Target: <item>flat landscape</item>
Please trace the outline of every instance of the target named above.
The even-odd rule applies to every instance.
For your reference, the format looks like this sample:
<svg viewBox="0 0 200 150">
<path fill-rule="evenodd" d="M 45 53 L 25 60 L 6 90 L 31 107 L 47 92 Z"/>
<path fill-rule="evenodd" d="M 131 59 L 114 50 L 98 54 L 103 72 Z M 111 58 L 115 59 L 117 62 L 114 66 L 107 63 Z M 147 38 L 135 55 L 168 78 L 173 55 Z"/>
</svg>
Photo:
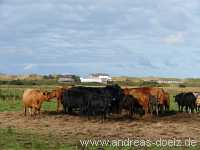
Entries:
<svg viewBox="0 0 200 150">
<path fill-rule="evenodd" d="M 125 112 L 121 115 L 113 115 L 107 119 L 102 123 L 99 117 L 92 117 L 89 119 L 86 117 L 81 117 L 77 115 L 67 115 L 61 112 L 59 113 L 56 112 L 56 101 L 46 102 L 43 104 L 41 116 L 35 118 L 28 116 L 25 117 L 23 113 L 23 109 L 20 96 L 26 87 L 18 87 L 10 86 L 8 87 L 1 87 L 0 114 L 0 125 L 1 139 L 0 144 L 3 149 L 16 149 L 17 146 L 20 149 L 25 149 L 29 148 L 36 149 L 88 149 L 95 149 L 99 148 L 90 146 L 86 147 L 81 145 L 80 140 L 95 139 L 121 139 L 128 138 L 133 139 L 137 138 L 154 140 L 163 139 L 169 139 L 173 138 L 180 139 L 185 139 L 190 138 L 196 141 L 200 141 L 200 114 L 198 113 L 190 114 L 177 112 L 177 106 L 174 101 L 173 95 L 179 92 L 186 91 L 200 91 L 200 88 L 189 87 L 185 88 L 169 87 L 164 89 L 170 93 L 170 111 L 162 115 L 150 117 L 152 116 L 144 117 L 136 116 L 130 119 Z M 8 95 L 19 95 L 18 97 L 2 98 L 5 93 Z M 44 86 L 40 89 L 46 89 L 50 90 L 54 88 L 54 86 Z M 138 149 L 133 147 L 118 147 L 118 149 Z M 161 149 L 161 147 L 152 147 L 149 149 Z M 105 147 L 105 149 L 117 149 L 112 147 Z M 195 147 L 190 147 L 190 149 L 198 149 L 199 146 Z M 180 149 L 180 147 L 174 147 L 174 149 Z M 141 147 L 142 150 L 147 148 Z M 37 86 L 32 88 L 38 88 Z M 10 143 L 7 141 L 13 141 Z M 187 148 L 186 146 L 181 148 Z"/>
</svg>

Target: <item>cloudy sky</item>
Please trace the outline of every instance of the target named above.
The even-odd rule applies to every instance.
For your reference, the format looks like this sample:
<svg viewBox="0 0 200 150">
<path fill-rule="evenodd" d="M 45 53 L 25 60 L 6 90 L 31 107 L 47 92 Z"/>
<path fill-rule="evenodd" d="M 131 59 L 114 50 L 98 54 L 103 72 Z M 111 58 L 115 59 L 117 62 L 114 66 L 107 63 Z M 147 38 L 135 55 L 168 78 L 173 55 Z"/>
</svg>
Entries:
<svg viewBox="0 0 200 150">
<path fill-rule="evenodd" d="M 54 73 L 73 73 L 81 75 L 85 75 L 95 72 L 105 72 L 114 75 L 145 76 L 184 77 L 200 77 L 200 0 L 0 0 L 0 72 L 5 73 L 19 74 L 30 73 L 39 73 L 43 74 Z"/>
</svg>

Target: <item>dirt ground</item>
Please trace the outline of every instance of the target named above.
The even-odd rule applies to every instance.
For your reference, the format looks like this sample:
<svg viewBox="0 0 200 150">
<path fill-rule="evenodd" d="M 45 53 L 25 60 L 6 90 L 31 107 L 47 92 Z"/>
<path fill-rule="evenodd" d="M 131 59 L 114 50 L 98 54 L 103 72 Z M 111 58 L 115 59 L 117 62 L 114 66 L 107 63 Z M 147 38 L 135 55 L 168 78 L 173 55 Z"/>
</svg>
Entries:
<svg viewBox="0 0 200 150">
<path fill-rule="evenodd" d="M 0 112 L 0 128 L 4 128 L 9 127 L 20 129 L 31 130 L 31 132 L 36 133 L 43 135 L 53 135 L 59 138 L 62 142 L 69 143 L 77 143 L 80 139 L 93 138 L 111 138 L 115 139 L 124 138 L 130 138 L 139 137 L 151 139 L 166 138 L 176 138 L 182 139 L 190 137 L 196 140 L 200 141 L 200 114 L 196 114 L 176 113 L 156 118 L 156 117 L 139 118 L 135 119 L 129 119 L 125 117 L 112 118 L 108 119 L 103 123 L 98 119 L 94 119 L 89 120 L 85 117 L 73 116 L 61 114 L 57 114 L 56 112 L 43 112 L 40 118 L 36 118 L 26 117 L 20 112 Z"/>
</svg>

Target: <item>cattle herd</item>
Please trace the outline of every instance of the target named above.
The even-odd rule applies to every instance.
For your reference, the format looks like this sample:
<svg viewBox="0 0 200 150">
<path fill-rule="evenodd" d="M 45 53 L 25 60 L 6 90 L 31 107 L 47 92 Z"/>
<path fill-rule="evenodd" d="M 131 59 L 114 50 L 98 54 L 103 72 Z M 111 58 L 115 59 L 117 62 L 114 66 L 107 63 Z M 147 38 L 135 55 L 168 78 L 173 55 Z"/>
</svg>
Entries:
<svg viewBox="0 0 200 150">
<path fill-rule="evenodd" d="M 95 116 L 99 116 L 103 119 L 113 114 L 121 114 L 124 110 L 128 111 L 129 117 L 131 117 L 135 114 L 143 115 L 145 116 L 149 114 L 158 116 L 159 114 L 164 112 L 169 111 L 170 101 L 170 96 L 168 92 L 161 88 L 155 87 L 128 88 L 123 89 L 117 85 L 108 85 L 105 87 L 88 87 L 76 86 L 68 88 L 56 88 L 50 92 L 33 89 L 29 89 L 25 90 L 23 96 L 22 100 L 24 105 L 24 111 L 25 115 L 28 108 L 30 113 L 30 114 L 35 116 L 36 114 L 40 114 L 40 110 L 43 102 L 45 101 L 49 101 L 54 98 L 58 99 L 57 100 L 57 113 L 60 108 L 60 104 L 62 104 L 64 113 L 69 114 L 77 113 L 81 116 L 88 116 L 86 117 Z M 183 111 L 190 112 L 199 111 L 200 105 L 200 97 L 198 93 L 186 92 L 188 93 L 180 93 L 175 96 L 174 97 L 178 105 L 179 111 Z"/>
</svg>

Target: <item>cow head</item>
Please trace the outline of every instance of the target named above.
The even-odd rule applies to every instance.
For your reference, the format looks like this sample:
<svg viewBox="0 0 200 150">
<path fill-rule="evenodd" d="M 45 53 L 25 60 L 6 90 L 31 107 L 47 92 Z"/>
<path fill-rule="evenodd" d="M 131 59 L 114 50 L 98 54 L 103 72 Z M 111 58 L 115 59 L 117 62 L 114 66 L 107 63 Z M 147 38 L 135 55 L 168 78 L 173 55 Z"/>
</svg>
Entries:
<svg viewBox="0 0 200 150">
<path fill-rule="evenodd" d="M 120 101 L 123 97 L 123 91 L 119 85 L 115 84 L 114 85 L 110 85 L 106 87 L 108 89 L 112 96 L 112 100 L 115 101 Z"/>
<path fill-rule="evenodd" d="M 46 91 L 43 91 L 42 94 L 43 95 L 43 99 L 49 101 L 50 97 L 49 99 L 50 96 L 50 92 Z"/>
<path fill-rule="evenodd" d="M 50 91 L 52 92 L 48 92 L 48 98 L 51 99 L 56 97 L 57 95 L 57 91 L 55 90 Z"/>
<path fill-rule="evenodd" d="M 125 95 L 129 95 L 129 93 L 130 89 L 127 88 L 123 89 L 124 96 Z"/>
<path fill-rule="evenodd" d="M 112 112 L 117 113 L 119 113 L 119 104 L 122 99 L 123 99 L 123 95 L 124 97 L 123 91 L 119 85 L 115 84 L 113 85 L 109 85 L 105 88 L 110 92 L 111 96 L 111 100 Z"/>
</svg>

